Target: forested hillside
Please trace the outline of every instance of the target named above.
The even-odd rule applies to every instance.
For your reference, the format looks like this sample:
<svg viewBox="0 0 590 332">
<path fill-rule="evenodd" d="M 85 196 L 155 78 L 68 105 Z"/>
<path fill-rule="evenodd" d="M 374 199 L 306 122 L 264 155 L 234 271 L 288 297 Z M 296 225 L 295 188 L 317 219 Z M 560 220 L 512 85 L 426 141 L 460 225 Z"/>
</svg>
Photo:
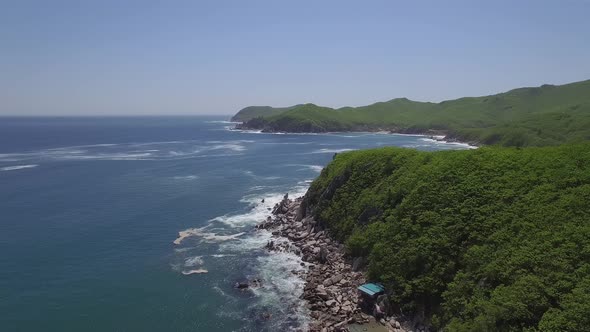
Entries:
<svg viewBox="0 0 590 332">
<path fill-rule="evenodd" d="M 267 131 L 303 132 L 356 131 L 388 130 L 403 133 L 447 134 L 452 138 L 483 144 L 496 144 L 508 146 L 536 146 L 555 145 L 566 142 L 576 142 L 590 139 L 590 80 L 558 86 L 549 85 L 533 88 L 522 88 L 490 96 L 460 98 L 439 103 L 417 102 L 403 98 L 356 108 L 350 107 L 335 109 L 308 104 L 281 109 L 265 108 L 263 112 L 256 115 L 251 112 L 240 111 L 234 119 L 245 119 L 241 128 L 260 129 Z"/>
<path fill-rule="evenodd" d="M 294 108 L 299 105 L 289 107 L 279 108 L 267 106 L 252 106 L 246 107 L 242 109 L 236 114 L 230 120 L 236 122 L 241 122 L 248 121 L 254 118 L 268 116 L 277 115 Z"/>
<path fill-rule="evenodd" d="M 390 292 L 391 298 L 407 314 L 425 318 L 433 327 L 453 331 L 590 331 L 590 175 L 590 143 L 539 148 L 514 148 L 486 147 L 475 150 L 428 152 L 396 148 L 384 148 L 338 154 L 312 184 L 304 200 L 310 213 L 339 240 L 344 241 L 352 257 L 367 256 L 369 276 L 384 283 Z M 528 94 L 532 92 L 524 90 L 513 94 Z"/>
</svg>

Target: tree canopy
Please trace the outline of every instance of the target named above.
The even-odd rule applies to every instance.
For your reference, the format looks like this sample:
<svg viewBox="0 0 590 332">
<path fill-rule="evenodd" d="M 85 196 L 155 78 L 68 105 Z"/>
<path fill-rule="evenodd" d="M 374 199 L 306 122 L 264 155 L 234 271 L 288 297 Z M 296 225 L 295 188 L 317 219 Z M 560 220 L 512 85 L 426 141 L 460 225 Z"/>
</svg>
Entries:
<svg viewBox="0 0 590 332">
<path fill-rule="evenodd" d="M 590 143 L 538 148 L 516 148 L 486 147 L 475 150 L 427 152 L 397 148 L 383 148 L 338 154 L 312 184 L 305 198 L 316 218 L 338 239 L 345 242 L 350 256 L 368 256 L 368 272 L 371 277 L 384 283 L 392 292 L 392 299 L 406 312 L 424 316 L 434 327 L 454 331 L 590 331 L 590 185 Z"/>
</svg>

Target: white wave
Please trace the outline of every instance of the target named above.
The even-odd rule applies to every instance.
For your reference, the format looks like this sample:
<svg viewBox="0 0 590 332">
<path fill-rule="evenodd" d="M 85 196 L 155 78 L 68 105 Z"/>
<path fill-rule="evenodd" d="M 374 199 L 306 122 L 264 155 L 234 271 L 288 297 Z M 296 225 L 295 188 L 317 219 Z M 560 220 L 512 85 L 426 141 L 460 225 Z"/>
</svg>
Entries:
<svg viewBox="0 0 590 332">
<path fill-rule="evenodd" d="M 311 170 L 319 173 L 323 170 L 324 166 L 318 165 L 300 164 L 288 164 L 283 166 L 292 167 L 302 167 L 298 170 L 300 171 L 302 171 Z"/>
<path fill-rule="evenodd" d="M 323 169 L 325 167 L 318 165 L 306 165 L 308 168 L 316 172 L 320 173 Z"/>
<path fill-rule="evenodd" d="M 226 141 L 214 140 L 212 141 L 208 141 L 205 143 L 210 144 L 231 144 L 248 143 L 256 143 L 256 141 L 254 140 L 232 140 Z"/>
<path fill-rule="evenodd" d="M 54 155 L 65 154 L 80 154 L 88 152 L 86 151 L 88 150 L 79 149 L 75 149 L 72 147 L 68 147 L 64 148 L 56 148 L 43 150 L 38 153 L 43 154 Z"/>
<path fill-rule="evenodd" d="M 450 146 L 459 147 L 467 149 L 476 149 L 479 147 L 471 145 L 467 143 L 457 142 L 449 142 L 441 139 L 421 138 L 418 140 L 430 143 L 431 146 L 433 144 L 439 146 L 447 145 L 445 146 Z"/>
<path fill-rule="evenodd" d="M 198 228 L 192 228 L 181 231 L 178 234 L 178 238 L 173 241 L 174 244 L 179 245 L 185 239 L 189 237 L 199 237 L 202 241 L 211 243 L 214 242 L 221 242 L 226 241 L 233 240 L 244 234 L 243 232 L 232 234 L 227 235 L 219 234 L 212 232 L 207 232 L 205 231 L 209 226 Z"/>
<path fill-rule="evenodd" d="M 255 289 L 255 292 L 260 291 L 264 292 L 273 288 L 283 294 L 266 294 L 269 295 L 274 295 L 278 296 L 277 300 L 287 294 L 291 295 L 298 298 L 302 293 L 305 282 L 299 277 L 293 274 L 292 271 L 299 272 L 306 272 L 307 268 L 306 264 L 301 265 L 302 261 L 301 257 L 293 253 L 287 252 L 275 252 L 261 256 L 257 259 L 260 265 L 260 276 L 265 282 L 269 282 L 274 287 L 268 287 Z"/>
<path fill-rule="evenodd" d="M 212 254 L 211 257 L 220 258 L 227 257 L 236 256 L 233 254 Z"/>
<path fill-rule="evenodd" d="M 425 137 L 425 135 L 421 134 L 412 134 L 396 133 L 391 133 L 389 134 L 395 136 L 399 136 L 416 137 Z"/>
<path fill-rule="evenodd" d="M 251 177 L 261 180 L 276 180 L 281 178 L 283 177 L 277 176 L 261 176 L 257 175 L 251 171 L 247 170 L 242 172 L 244 173 L 244 174 Z"/>
<path fill-rule="evenodd" d="M 178 144 L 185 143 L 196 142 L 193 140 L 189 140 L 185 141 L 159 141 L 149 142 L 133 143 L 129 143 L 129 145 L 134 146 L 144 146 L 155 145 L 174 144 Z"/>
<path fill-rule="evenodd" d="M 288 325 L 286 321 L 295 316 L 298 329 L 307 330 L 309 322 L 309 312 L 306 306 L 306 301 L 301 298 L 305 286 L 305 282 L 300 276 L 308 270 L 306 264 L 302 264 L 302 258 L 292 253 L 278 252 L 274 252 L 258 257 L 257 262 L 258 277 L 264 281 L 264 287 L 256 288 L 252 289 L 258 300 L 254 306 L 264 308 L 272 307 L 275 311 L 275 320 L 271 323 L 275 329 L 280 329 L 281 326 Z"/>
<path fill-rule="evenodd" d="M 274 192 L 262 194 L 255 194 L 245 195 L 240 201 L 252 207 L 249 211 L 239 214 L 228 214 L 212 219 L 207 226 L 189 229 L 179 232 L 179 237 L 173 242 L 178 245 L 185 239 L 192 236 L 199 237 L 204 241 L 208 239 L 215 240 L 210 242 L 219 242 L 218 252 L 207 256 L 218 258 L 241 255 L 245 252 L 260 252 L 261 256 L 257 257 L 254 265 L 256 277 L 263 280 L 263 287 L 251 288 L 256 300 L 247 308 L 256 311 L 273 309 L 273 319 L 268 322 L 273 330 L 279 330 L 296 323 L 298 328 L 306 330 L 309 323 L 309 313 L 304 300 L 300 298 L 303 293 L 305 283 L 301 276 L 307 270 L 307 264 L 303 263 L 301 257 L 289 252 L 277 253 L 266 253 L 262 248 L 271 240 L 291 244 L 287 238 L 276 238 L 268 230 L 257 230 L 252 232 L 223 235 L 218 234 L 236 228 L 240 228 L 253 225 L 266 219 L 270 214 L 269 209 L 282 200 L 284 193 Z M 186 275 L 192 274 L 207 273 L 207 270 L 202 268 L 204 257 L 200 255 L 184 259 L 184 265 L 177 266 L 176 270 Z M 289 198 L 294 198 L 304 195 L 308 187 L 308 183 L 304 182 L 289 190 Z M 222 296 L 230 296 L 216 285 L 214 289 Z M 269 189 L 258 185 L 255 189 Z M 224 315 L 231 314 L 224 311 Z"/>
<path fill-rule="evenodd" d="M 228 124 L 238 124 L 242 122 L 229 121 L 219 120 L 212 120 L 210 121 L 203 121 L 206 123 L 211 123 Z"/>
<path fill-rule="evenodd" d="M 238 132 L 248 134 L 266 134 L 268 133 L 263 133 L 262 130 L 257 130 L 239 129 L 235 129 L 235 127 L 231 126 L 225 127 L 226 129 L 226 130 Z"/>
<path fill-rule="evenodd" d="M 174 176 L 173 178 L 174 180 L 185 181 L 190 181 L 194 180 L 199 179 L 199 176 L 195 175 L 188 175 L 184 176 Z"/>
<path fill-rule="evenodd" d="M 174 251 L 178 253 L 181 253 L 189 251 L 196 249 L 198 248 L 196 247 L 185 247 L 183 248 L 175 248 Z"/>
<path fill-rule="evenodd" d="M 246 149 L 243 145 L 232 143 L 228 143 L 224 144 L 220 144 L 209 148 L 211 150 L 216 150 L 221 149 L 234 151 L 239 152 L 246 150 Z"/>
<path fill-rule="evenodd" d="M 271 233 L 265 230 L 261 230 L 255 232 L 236 241 L 221 243 L 219 247 L 219 252 L 226 254 L 232 254 L 260 250 L 273 238 Z"/>
<path fill-rule="evenodd" d="M 61 155 L 56 158 L 66 160 L 145 160 L 145 159 L 153 156 L 153 154 L 148 152 L 143 153 L 102 153 L 91 155 Z"/>
<path fill-rule="evenodd" d="M 208 273 L 208 270 L 204 269 L 193 269 L 195 270 L 182 271 L 181 273 L 184 275 L 199 274 Z"/>
<path fill-rule="evenodd" d="M 201 147 L 192 146 L 189 150 L 171 150 L 167 152 L 168 154 L 169 155 L 174 157 L 191 156 L 198 154 L 204 151 L 205 149 Z"/>
<path fill-rule="evenodd" d="M 99 144 L 81 145 L 77 146 L 65 147 L 68 148 L 87 147 L 110 147 L 119 145 L 120 144 L 110 143 L 99 143 Z"/>
<path fill-rule="evenodd" d="M 344 152 L 351 151 L 354 149 L 347 148 L 335 149 L 331 149 L 323 148 L 321 149 L 312 151 L 311 153 L 315 154 L 316 153 L 339 153 Z"/>
<path fill-rule="evenodd" d="M 191 267 L 203 265 L 204 263 L 202 256 L 196 256 L 194 257 L 190 257 L 185 260 L 184 266 L 187 267 Z"/>
<path fill-rule="evenodd" d="M 37 167 L 39 165 L 35 164 L 31 164 L 29 165 L 25 165 L 9 166 L 0 168 L 0 171 L 8 171 L 25 169 Z"/>
<path fill-rule="evenodd" d="M 266 219 L 274 205 L 278 203 L 282 200 L 284 193 L 267 193 L 261 194 L 248 195 L 239 200 L 244 203 L 248 203 L 253 206 L 251 210 L 242 214 L 228 214 L 211 219 L 212 222 L 219 222 L 232 227 L 241 227 L 251 225 L 253 225 Z M 307 188 L 305 187 L 297 187 L 289 192 L 289 196 L 292 198 L 298 197 L 304 195 Z"/>
</svg>

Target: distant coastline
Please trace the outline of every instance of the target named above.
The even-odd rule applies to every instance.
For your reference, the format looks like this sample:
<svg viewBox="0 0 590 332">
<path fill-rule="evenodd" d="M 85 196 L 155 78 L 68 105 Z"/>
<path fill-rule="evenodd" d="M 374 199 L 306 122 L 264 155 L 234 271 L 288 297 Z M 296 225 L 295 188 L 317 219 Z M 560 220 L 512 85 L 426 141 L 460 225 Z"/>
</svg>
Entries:
<svg viewBox="0 0 590 332">
<path fill-rule="evenodd" d="M 480 142 L 476 141 L 463 140 L 451 134 L 450 132 L 441 130 L 417 131 L 397 131 L 380 128 L 361 130 L 329 131 L 288 131 L 267 129 L 253 128 L 249 127 L 246 122 L 234 122 L 237 125 L 229 130 L 273 134 L 314 134 L 318 135 L 325 134 L 361 133 L 369 133 L 376 134 L 380 133 L 390 135 L 422 137 L 435 142 L 459 144 L 464 145 L 469 148 L 477 148 L 483 145 Z"/>
<path fill-rule="evenodd" d="M 344 107 L 336 109 L 308 103 L 287 107 L 252 106 L 244 108 L 232 117 L 232 121 L 242 121 L 235 128 L 258 130 L 263 132 L 312 133 L 343 132 L 373 132 L 384 131 L 403 134 L 419 134 L 429 136 L 445 136 L 448 141 L 467 142 L 471 145 L 495 145 L 520 147 L 531 146 L 545 146 L 584 141 L 590 134 L 590 80 L 561 85 L 546 85 L 513 89 L 507 92 L 487 96 L 459 98 L 438 103 L 414 101 L 406 98 L 398 98 L 361 107 Z"/>
</svg>

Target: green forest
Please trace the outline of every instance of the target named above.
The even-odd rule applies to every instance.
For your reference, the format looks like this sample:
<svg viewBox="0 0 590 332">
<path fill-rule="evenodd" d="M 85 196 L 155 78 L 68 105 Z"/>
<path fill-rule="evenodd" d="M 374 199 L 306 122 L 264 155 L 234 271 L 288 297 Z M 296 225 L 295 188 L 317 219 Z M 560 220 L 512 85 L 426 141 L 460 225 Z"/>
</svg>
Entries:
<svg viewBox="0 0 590 332">
<path fill-rule="evenodd" d="M 305 197 L 305 203 L 318 221 L 337 239 L 345 243 L 350 258 L 367 257 L 369 278 L 383 283 L 389 291 L 391 301 L 403 313 L 420 318 L 438 331 L 590 331 L 590 123 L 590 80 L 558 86 L 546 85 L 534 88 L 521 88 L 490 96 L 462 98 L 439 103 L 417 102 L 403 98 L 361 107 L 335 109 L 308 104 L 283 108 L 257 107 L 247 108 L 236 115 L 245 128 L 290 132 L 370 131 L 384 130 L 405 133 L 439 134 L 484 146 L 475 150 L 426 152 L 397 148 L 382 148 L 338 154 L 313 183 Z"/>
<path fill-rule="evenodd" d="M 547 85 L 531 88 L 521 88 L 494 95 L 479 97 L 468 97 L 436 103 L 412 101 L 404 97 L 361 107 L 347 107 L 336 109 L 309 104 L 298 105 L 284 108 L 260 107 L 256 106 L 244 108 L 231 119 L 244 122 L 239 128 L 256 129 L 272 132 L 323 132 L 346 131 L 378 131 L 383 130 L 404 133 L 445 134 L 451 138 L 483 145 L 496 144 L 506 146 L 537 146 L 556 145 L 568 142 L 580 142 L 590 139 L 590 80 L 557 86 Z"/>
<path fill-rule="evenodd" d="M 512 147 L 485 147 L 474 150 L 426 152 L 397 148 L 383 148 L 337 154 L 333 160 L 312 184 L 304 200 L 322 227 L 327 227 L 337 239 L 344 242 L 351 257 L 367 256 L 369 277 L 386 285 L 392 302 L 405 314 L 421 317 L 434 328 L 449 331 L 590 331 L 590 142 L 557 146 L 520 148 Z"/>
</svg>

